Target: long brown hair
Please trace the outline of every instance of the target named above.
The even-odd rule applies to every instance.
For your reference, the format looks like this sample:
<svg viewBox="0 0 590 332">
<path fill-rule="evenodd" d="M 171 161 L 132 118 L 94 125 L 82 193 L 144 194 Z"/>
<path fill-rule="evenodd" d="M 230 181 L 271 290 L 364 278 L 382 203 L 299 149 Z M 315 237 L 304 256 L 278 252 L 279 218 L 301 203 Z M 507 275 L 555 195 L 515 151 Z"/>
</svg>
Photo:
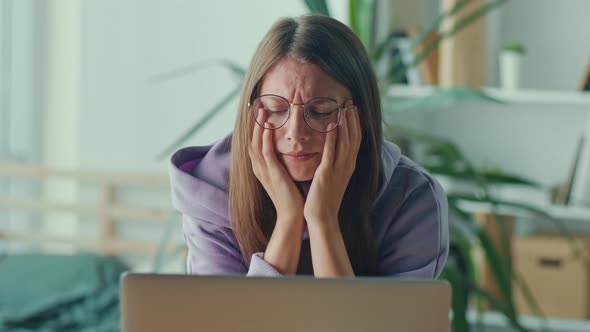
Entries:
<svg viewBox="0 0 590 332">
<path fill-rule="evenodd" d="M 377 257 L 371 222 L 371 208 L 376 197 L 382 175 L 381 154 L 382 140 L 381 119 L 381 106 L 377 82 L 366 51 L 359 39 L 347 26 L 336 20 L 325 16 L 307 15 L 296 18 L 285 18 L 278 21 L 261 41 L 248 69 L 243 87 L 231 145 L 231 163 L 229 193 L 229 213 L 231 226 L 240 246 L 244 261 L 248 266 L 252 253 L 265 251 L 276 221 L 276 211 L 267 193 L 254 175 L 248 150 L 255 121 L 248 110 L 248 105 L 256 96 L 259 84 L 268 69 L 285 57 L 289 56 L 301 62 L 315 64 L 351 91 L 353 100 L 358 109 L 362 133 L 362 141 L 357 159 L 357 165 L 344 195 L 339 214 L 339 222 L 343 237 L 352 266 L 357 275 L 376 275 Z"/>
</svg>

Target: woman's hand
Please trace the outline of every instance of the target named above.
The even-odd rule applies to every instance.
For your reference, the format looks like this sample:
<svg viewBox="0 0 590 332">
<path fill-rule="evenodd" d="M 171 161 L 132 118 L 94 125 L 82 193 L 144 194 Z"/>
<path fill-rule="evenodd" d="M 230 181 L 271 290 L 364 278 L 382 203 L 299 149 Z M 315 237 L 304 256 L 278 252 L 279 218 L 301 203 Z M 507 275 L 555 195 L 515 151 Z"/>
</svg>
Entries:
<svg viewBox="0 0 590 332">
<path fill-rule="evenodd" d="M 296 274 L 298 266 L 305 223 L 303 215 L 303 197 L 285 168 L 279 161 L 276 155 L 273 139 L 274 130 L 266 130 L 255 124 L 249 151 L 254 174 L 261 183 L 271 199 L 277 213 L 276 225 L 264 253 L 263 259 L 281 274 L 292 275 Z M 266 123 L 266 114 L 259 109 L 257 119 L 259 123 Z"/>
<path fill-rule="evenodd" d="M 270 197 L 277 211 L 277 224 L 282 220 L 303 220 L 303 211 L 304 201 L 301 194 L 285 168 L 278 159 L 274 148 L 273 137 L 273 130 L 266 130 L 259 125 L 255 125 L 249 151 L 250 156 L 254 173 Z M 257 115 L 258 123 L 264 123 L 266 120 L 266 113 L 260 110 Z M 269 127 L 269 123 L 265 126 Z"/>
<path fill-rule="evenodd" d="M 313 223 L 321 223 L 333 226 L 338 226 L 338 214 L 345 191 L 356 166 L 356 161 L 362 138 L 358 113 L 356 107 L 351 110 L 344 111 L 339 128 L 327 133 L 321 162 L 316 171 L 304 206 L 304 216 L 308 224 Z"/>
</svg>

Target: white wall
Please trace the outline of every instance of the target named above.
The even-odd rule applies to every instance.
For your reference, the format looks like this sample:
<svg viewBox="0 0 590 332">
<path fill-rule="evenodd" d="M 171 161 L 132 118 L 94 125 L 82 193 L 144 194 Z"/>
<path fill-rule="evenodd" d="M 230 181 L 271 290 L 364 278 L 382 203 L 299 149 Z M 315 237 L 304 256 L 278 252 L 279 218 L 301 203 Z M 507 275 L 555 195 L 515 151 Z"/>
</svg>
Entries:
<svg viewBox="0 0 590 332">
<path fill-rule="evenodd" d="M 44 154 L 43 158 L 46 165 L 54 168 L 77 169 L 80 164 L 81 135 L 80 130 L 80 88 L 81 84 L 80 67 L 80 3 L 75 0 L 53 0 L 43 2 L 41 19 L 44 26 L 42 34 L 44 42 L 42 46 L 44 56 L 41 62 L 42 70 L 42 92 L 40 96 L 42 103 L 41 108 L 44 133 L 42 143 Z M 65 181 L 61 179 L 50 179 L 45 185 L 45 194 L 48 199 L 65 203 L 75 203 L 78 198 L 78 184 L 73 181 Z M 56 212 L 47 214 L 47 221 L 45 225 L 48 232 L 55 235 L 73 235 L 77 233 L 77 216 L 70 213 L 63 213 Z"/>
<path fill-rule="evenodd" d="M 102 168 L 126 170 L 151 170 L 165 172 L 165 162 L 155 160 L 155 156 L 200 117 L 222 97 L 237 85 L 232 75 L 221 67 L 211 67 L 201 72 L 160 83 L 150 82 L 155 76 L 184 66 L 213 59 L 228 59 L 246 68 L 259 41 L 274 22 L 281 16 L 302 14 L 306 11 L 302 0 L 280 1 L 181 1 L 157 0 L 153 1 L 131 0 L 127 1 L 107 0 L 103 1 L 83 1 L 81 7 L 81 54 L 80 167 L 85 168 Z M 233 126 L 236 106 L 227 109 L 206 128 L 186 144 L 207 144 L 224 136 Z"/>
<path fill-rule="evenodd" d="M 36 162 L 40 161 L 41 148 L 39 143 L 41 126 L 40 121 L 36 121 L 41 114 L 39 107 L 40 103 L 39 94 L 40 88 L 39 84 L 40 72 L 39 55 L 41 51 L 37 11 L 38 5 L 34 0 L 3 0 L 0 4 L 0 35 L 2 39 L 0 43 L 0 50 L 2 54 L 0 62 L 0 160 L 7 159 L 29 162 Z"/>
<path fill-rule="evenodd" d="M 0 7 L 0 162 L 23 162 L 40 163 L 42 154 L 41 140 L 42 134 L 40 100 L 39 96 L 41 88 L 40 80 L 41 76 L 39 58 L 41 51 L 38 8 L 39 2 L 32 0 L 0 0 Z M 36 225 L 34 221 L 35 214 L 22 211 L 9 211 L 0 209 L 0 230 L 23 231 L 29 230 Z M 33 182 L 10 178 L 0 178 L 0 196 L 18 198 L 34 196 L 40 192 L 39 186 Z M 21 244 L 13 243 L 10 248 L 17 248 L 26 247 Z"/>
</svg>

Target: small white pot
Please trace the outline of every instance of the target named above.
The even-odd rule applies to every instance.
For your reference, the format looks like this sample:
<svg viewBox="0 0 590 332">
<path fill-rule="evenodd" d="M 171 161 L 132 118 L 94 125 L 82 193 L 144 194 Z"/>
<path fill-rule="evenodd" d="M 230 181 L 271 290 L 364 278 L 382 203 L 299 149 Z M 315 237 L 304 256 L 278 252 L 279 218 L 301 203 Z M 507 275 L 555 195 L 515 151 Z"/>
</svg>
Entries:
<svg viewBox="0 0 590 332">
<path fill-rule="evenodd" d="M 507 90 L 516 90 L 520 87 L 521 79 L 521 64 L 522 54 L 517 52 L 507 51 L 502 51 L 500 55 L 500 73 L 501 85 L 502 89 Z"/>
</svg>

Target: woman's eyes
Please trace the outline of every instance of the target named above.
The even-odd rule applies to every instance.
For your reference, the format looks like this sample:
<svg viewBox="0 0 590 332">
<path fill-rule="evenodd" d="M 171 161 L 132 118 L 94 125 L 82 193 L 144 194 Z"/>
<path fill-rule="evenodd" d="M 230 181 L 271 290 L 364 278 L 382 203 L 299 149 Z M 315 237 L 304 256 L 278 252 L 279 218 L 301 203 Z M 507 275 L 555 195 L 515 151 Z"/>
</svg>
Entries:
<svg viewBox="0 0 590 332">
<path fill-rule="evenodd" d="M 320 109 L 315 109 L 311 109 L 306 111 L 306 116 L 313 119 L 323 119 L 328 118 L 334 115 L 338 110 Z M 275 105 L 277 106 L 269 105 L 265 105 L 264 107 L 270 115 L 282 115 L 289 112 L 288 108 L 281 105 Z"/>
<path fill-rule="evenodd" d="M 288 110 L 286 109 L 277 108 L 267 107 L 266 109 L 272 114 L 280 114 L 288 112 Z"/>
<path fill-rule="evenodd" d="M 334 112 L 325 112 L 315 111 L 311 111 L 308 113 L 311 118 L 318 119 L 322 119 L 327 118 L 333 115 Z"/>
</svg>

